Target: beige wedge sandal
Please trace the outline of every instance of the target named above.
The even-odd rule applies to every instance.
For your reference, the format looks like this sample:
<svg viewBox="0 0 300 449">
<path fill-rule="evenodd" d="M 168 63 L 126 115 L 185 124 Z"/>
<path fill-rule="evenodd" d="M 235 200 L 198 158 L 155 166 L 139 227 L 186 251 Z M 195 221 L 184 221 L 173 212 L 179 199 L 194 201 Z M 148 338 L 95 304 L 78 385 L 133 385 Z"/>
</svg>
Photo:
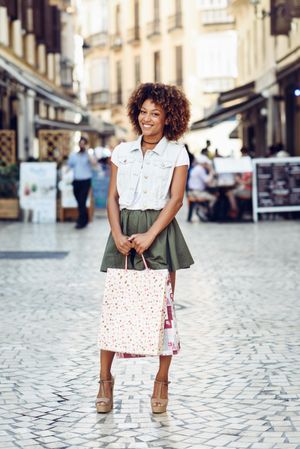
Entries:
<svg viewBox="0 0 300 449">
<path fill-rule="evenodd" d="M 110 412 L 113 408 L 113 393 L 114 383 L 114 379 L 113 376 L 111 380 L 104 380 L 100 379 L 98 382 L 100 385 L 100 392 L 101 396 L 96 398 L 95 405 L 96 405 L 97 413 L 106 413 Z M 107 383 L 111 383 L 111 398 L 105 397 L 104 384 Z"/>
<path fill-rule="evenodd" d="M 168 399 L 165 399 L 161 398 L 162 387 L 163 385 L 167 386 L 170 384 L 170 380 L 169 382 L 159 381 L 155 380 L 155 383 L 159 384 L 158 392 L 158 396 L 154 398 L 152 395 L 151 401 L 152 413 L 162 413 L 166 412 L 168 403 Z"/>
</svg>

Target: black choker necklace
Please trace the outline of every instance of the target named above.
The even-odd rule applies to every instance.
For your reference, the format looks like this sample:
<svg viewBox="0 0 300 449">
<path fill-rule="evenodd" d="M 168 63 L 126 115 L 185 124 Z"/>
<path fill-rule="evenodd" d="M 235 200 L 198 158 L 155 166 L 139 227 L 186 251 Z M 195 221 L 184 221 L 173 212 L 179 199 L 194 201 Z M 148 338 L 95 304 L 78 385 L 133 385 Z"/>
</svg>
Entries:
<svg viewBox="0 0 300 449">
<path fill-rule="evenodd" d="M 158 139 L 160 140 L 156 142 L 148 142 L 144 140 L 144 137 L 143 139 L 143 143 L 149 144 L 154 145 L 152 144 L 156 144 L 162 139 Z"/>
</svg>

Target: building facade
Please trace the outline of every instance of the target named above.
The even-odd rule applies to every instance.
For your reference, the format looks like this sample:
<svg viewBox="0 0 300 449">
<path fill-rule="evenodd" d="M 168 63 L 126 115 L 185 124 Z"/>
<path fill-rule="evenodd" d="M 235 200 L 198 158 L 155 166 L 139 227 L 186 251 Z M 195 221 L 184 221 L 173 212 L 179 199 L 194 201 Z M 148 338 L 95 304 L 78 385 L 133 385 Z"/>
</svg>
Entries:
<svg viewBox="0 0 300 449">
<path fill-rule="evenodd" d="M 254 93 L 261 96 L 261 102 L 254 108 L 250 108 L 242 117 L 242 127 L 243 139 L 246 145 L 254 147 L 258 155 L 266 154 L 271 145 L 282 143 L 290 155 L 300 155 L 300 109 L 300 26 L 299 1 L 297 11 L 297 1 L 280 2 L 264 0 L 252 3 L 241 0 L 237 0 L 231 3 L 236 18 L 238 34 L 239 70 L 238 84 L 241 86 L 246 85 L 251 85 Z M 280 9 L 282 6 L 287 9 Z"/>
<path fill-rule="evenodd" d="M 230 0 L 230 12 L 235 16 L 238 44 L 238 71 L 237 86 L 233 89 L 222 92 L 218 98 L 218 107 L 206 115 L 203 120 L 193 124 L 196 128 L 208 126 L 224 121 L 233 116 L 239 117 L 239 133 L 244 145 L 251 149 L 256 156 L 263 156 L 269 154 L 273 147 L 284 148 L 291 156 L 300 155 L 300 30 L 300 5 L 298 0 L 252 0 Z"/>
<path fill-rule="evenodd" d="M 0 159 L 2 164 L 8 164 L 34 157 L 39 159 L 41 150 L 38 138 L 41 130 L 74 129 L 77 125 L 85 119 L 86 112 L 80 103 L 80 96 L 81 86 L 75 70 L 76 38 L 76 24 L 75 20 L 76 2 L 72 0 L 0 0 Z M 48 153 L 46 141 L 45 157 L 52 156 Z"/>
<path fill-rule="evenodd" d="M 127 130 L 126 138 L 131 138 L 130 127 L 126 117 L 126 104 L 130 94 L 136 86 L 142 82 L 159 82 L 175 84 L 183 88 L 191 102 L 192 110 L 192 120 L 201 117 L 221 90 L 235 85 L 236 71 L 236 48 L 235 36 L 231 34 L 235 23 L 223 6 L 228 0 L 218 0 L 218 7 L 211 8 L 211 2 L 171 0 L 82 0 L 86 8 L 82 19 L 85 24 L 82 29 L 85 43 L 85 63 L 88 106 L 102 117 Z M 222 43 L 226 53 L 220 49 Z M 234 59 L 234 68 L 230 67 Z M 217 42 L 218 48 L 214 47 Z"/>
</svg>

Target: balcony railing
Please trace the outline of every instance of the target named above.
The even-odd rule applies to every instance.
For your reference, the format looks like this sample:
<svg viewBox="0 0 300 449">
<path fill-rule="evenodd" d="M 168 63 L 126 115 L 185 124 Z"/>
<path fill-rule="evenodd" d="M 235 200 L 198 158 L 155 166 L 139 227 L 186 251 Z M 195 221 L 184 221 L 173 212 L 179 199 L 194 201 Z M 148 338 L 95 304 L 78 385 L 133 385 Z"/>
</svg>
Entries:
<svg viewBox="0 0 300 449">
<path fill-rule="evenodd" d="M 138 44 L 140 41 L 140 27 L 136 26 L 136 27 L 129 29 L 128 30 L 128 43 L 131 44 Z"/>
<path fill-rule="evenodd" d="M 155 36 L 157 36 L 161 34 L 160 25 L 160 20 L 155 20 L 153 21 L 148 23 L 147 26 L 147 38 L 151 38 Z"/>
<path fill-rule="evenodd" d="M 224 24 L 233 24 L 235 21 L 234 17 L 227 12 L 229 11 L 225 8 L 220 8 L 222 9 L 216 9 L 202 10 L 201 13 L 201 21 L 203 25 Z"/>
<path fill-rule="evenodd" d="M 85 39 L 86 44 L 90 47 L 106 47 L 108 44 L 108 34 L 106 31 L 102 31 L 89 36 Z"/>
<path fill-rule="evenodd" d="M 123 44 L 123 40 L 120 34 L 114 34 L 110 36 L 110 47 L 115 50 L 119 50 L 121 49 Z"/>
<path fill-rule="evenodd" d="M 179 12 L 174 15 L 168 17 L 168 32 L 170 32 L 174 30 L 183 28 L 182 15 L 182 14 L 183 13 Z"/>
<path fill-rule="evenodd" d="M 109 105 L 109 97 L 110 99 L 109 91 L 107 90 L 102 90 L 100 91 L 94 92 L 87 94 L 87 99 L 89 107 L 90 106 L 94 106 L 105 107 Z"/>
<path fill-rule="evenodd" d="M 111 94 L 111 105 L 114 106 L 122 105 L 122 97 L 123 99 L 122 91 L 120 90 Z"/>
</svg>

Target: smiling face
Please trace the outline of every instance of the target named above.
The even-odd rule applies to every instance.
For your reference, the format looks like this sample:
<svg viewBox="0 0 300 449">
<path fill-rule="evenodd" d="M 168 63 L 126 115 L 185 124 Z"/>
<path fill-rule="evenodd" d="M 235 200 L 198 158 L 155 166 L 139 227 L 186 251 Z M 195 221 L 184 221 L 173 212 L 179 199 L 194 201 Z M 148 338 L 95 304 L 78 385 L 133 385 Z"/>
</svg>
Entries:
<svg viewBox="0 0 300 449">
<path fill-rule="evenodd" d="M 162 137 L 164 133 L 164 127 L 166 123 L 166 115 L 163 109 L 160 105 L 154 103 L 151 99 L 147 99 L 143 103 L 138 116 L 138 120 L 142 133 L 146 140 L 153 141 L 159 141 Z"/>
</svg>

